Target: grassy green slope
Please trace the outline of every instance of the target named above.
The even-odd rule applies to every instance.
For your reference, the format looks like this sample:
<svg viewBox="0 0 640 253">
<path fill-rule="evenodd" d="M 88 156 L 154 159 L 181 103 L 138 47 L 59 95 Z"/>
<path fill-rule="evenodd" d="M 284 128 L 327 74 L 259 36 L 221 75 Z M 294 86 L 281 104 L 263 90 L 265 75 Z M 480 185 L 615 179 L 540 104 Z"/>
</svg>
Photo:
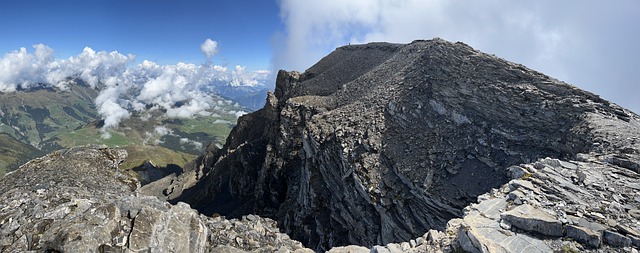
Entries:
<svg viewBox="0 0 640 253">
<path fill-rule="evenodd" d="M 88 87 L 73 84 L 68 91 L 58 91 L 51 89 L 40 89 L 29 91 L 0 94 L 0 126 L 0 131 L 8 134 L 23 142 L 47 151 L 60 147 L 51 147 L 43 146 L 40 144 L 61 134 L 83 126 L 96 119 L 97 113 L 92 101 L 97 95 L 97 91 Z"/>
<path fill-rule="evenodd" d="M 13 137 L 9 135 L 4 133 L 0 133 L 0 176 L 4 175 L 7 172 L 15 169 L 19 166 L 27 161 L 40 156 L 44 155 L 44 153 L 33 147 L 23 143 Z"/>
<path fill-rule="evenodd" d="M 160 146 L 140 145 L 132 145 L 125 147 L 129 155 L 126 161 L 120 166 L 125 169 L 131 169 L 140 166 L 146 161 L 151 161 L 156 166 L 160 168 L 168 167 L 170 165 L 177 165 L 182 167 L 196 158 L 197 156 L 195 155 L 168 149 Z"/>
<path fill-rule="evenodd" d="M 0 93 L 0 133 L 4 133 L 0 142 L 0 165 L 2 170 L 11 170 L 31 158 L 39 156 L 57 149 L 83 145 L 103 144 L 112 147 L 126 148 L 131 155 L 125 166 L 136 167 L 148 160 L 160 168 L 170 164 L 182 166 L 203 152 L 204 148 L 211 142 L 222 145 L 236 122 L 235 112 L 240 110 L 249 111 L 242 107 L 224 100 L 216 101 L 215 109 L 210 110 L 210 115 L 186 119 L 170 119 L 160 110 L 138 114 L 134 113 L 131 118 L 122 121 L 118 128 L 109 130 L 110 138 L 102 138 L 101 121 L 93 102 L 99 91 L 83 85 L 70 84 L 68 90 L 41 89 L 8 93 Z"/>
</svg>

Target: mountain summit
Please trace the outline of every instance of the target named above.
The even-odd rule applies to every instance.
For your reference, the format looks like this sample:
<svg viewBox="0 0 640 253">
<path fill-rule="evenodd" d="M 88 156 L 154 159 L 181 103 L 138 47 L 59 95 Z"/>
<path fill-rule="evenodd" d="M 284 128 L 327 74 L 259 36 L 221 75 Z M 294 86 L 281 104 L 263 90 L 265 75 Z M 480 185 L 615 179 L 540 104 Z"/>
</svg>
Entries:
<svg viewBox="0 0 640 253">
<path fill-rule="evenodd" d="M 282 231 L 315 251 L 346 252 L 519 252 L 592 251 L 640 247 L 640 184 L 640 116 L 592 94 L 522 66 L 478 51 L 462 43 L 436 39 L 405 44 L 375 43 L 340 47 L 303 73 L 279 71 L 274 92 L 269 94 L 263 108 L 240 118 L 221 149 L 213 145 L 182 174 L 165 177 L 141 187 L 116 167 L 124 155 L 107 149 L 70 150 L 31 162 L 0 180 L 3 189 L 10 189 L 11 180 L 39 177 L 36 171 L 63 164 L 56 159 L 87 153 L 110 161 L 105 171 L 123 178 L 112 194 L 85 194 L 82 201 L 66 195 L 82 188 L 82 184 L 62 185 L 66 197 L 30 212 L 34 217 L 21 218 L 18 212 L 1 211 L 1 231 L 3 249 L 65 250 L 64 245 L 95 245 L 95 250 L 184 250 L 195 252 L 242 249 L 255 252 L 286 251 L 304 252 L 300 244 L 261 224 L 275 220 Z M 24 186 L 2 196 L 0 208 L 8 211 L 29 199 L 53 197 L 59 189 L 41 190 L 42 186 Z M 87 233 L 78 239 L 75 233 L 103 215 L 113 229 L 112 235 Z M 139 194 L 153 195 L 174 204 L 169 205 Z M 53 180 L 24 180 L 18 182 L 42 184 Z M 42 234 L 23 238 L 13 232 Z M 187 203 L 202 214 L 198 215 L 181 202 Z M 52 229 L 65 236 L 54 236 Z M 86 217 L 84 221 L 72 217 Z"/>
<path fill-rule="evenodd" d="M 170 186 L 174 190 L 169 197 L 173 201 L 184 201 L 206 214 L 217 213 L 233 217 L 251 213 L 274 218 L 283 230 L 309 247 L 322 251 L 337 245 L 356 244 L 370 246 L 411 240 L 432 229 L 445 230 L 450 219 L 464 216 L 464 209 L 481 195 L 509 183 L 509 167 L 535 162 L 544 157 L 574 161 L 584 156 L 599 160 L 618 155 L 637 172 L 639 125 L 637 115 L 597 96 L 522 66 L 475 50 L 465 44 L 435 39 L 404 44 L 377 43 L 345 46 L 337 49 L 303 73 L 279 71 L 275 92 L 269 96 L 265 108 L 241 118 L 222 149 L 211 154 L 202 166 L 204 174 L 189 190 L 175 192 L 186 187 Z M 632 209 L 639 209 L 635 201 Z"/>
</svg>

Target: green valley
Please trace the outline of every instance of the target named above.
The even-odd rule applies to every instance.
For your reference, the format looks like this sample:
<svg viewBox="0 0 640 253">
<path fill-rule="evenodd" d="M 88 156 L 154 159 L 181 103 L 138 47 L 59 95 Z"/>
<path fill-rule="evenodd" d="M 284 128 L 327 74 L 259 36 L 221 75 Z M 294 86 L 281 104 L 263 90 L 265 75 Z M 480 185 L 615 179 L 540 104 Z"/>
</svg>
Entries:
<svg viewBox="0 0 640 253">
<path fill-rule="evenodd" d="M 51 88 L 44 88 L 0 94 L 0 175 L 15 169 L 26 161 L 58 149 L 86 145 L 105 145 L 109 147 L 120 147 L 129 151 L 129 159 L 123 164 L 123 168 L 134 168 L 148 162 L 159 168 L 176 165 L 182 167 L 200 154 L 209 143 L 222 145 L 236 121 L 238 112 L 250 110 L 228 100 L 214 96 L 215 108 L 207 110 L 205 114 L 189 118 L 169 118 L 162 109 L 148 110 L 132 113 L 130 117 L 120 121 L 118 127 L 103 129 L 104 124 L 93 102 L 100 92 L 79 81 L 68 83 L 68 89 L 62 90 Z"/>
</svg>

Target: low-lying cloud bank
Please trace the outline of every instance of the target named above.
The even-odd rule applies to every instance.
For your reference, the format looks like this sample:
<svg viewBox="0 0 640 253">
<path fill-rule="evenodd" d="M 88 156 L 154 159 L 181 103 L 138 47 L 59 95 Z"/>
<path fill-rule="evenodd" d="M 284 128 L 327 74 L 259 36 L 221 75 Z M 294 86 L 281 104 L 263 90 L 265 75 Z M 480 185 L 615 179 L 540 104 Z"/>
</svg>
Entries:
<svg viewBox="0 0 640 253">
<path fill-rule="evenodd" d="M 95 101 L 99 113 L 104 120 L 104 131 L 110 128 L 117 127 L 120 121 L 129 117 L 134 112 L 163 109 L 168 118 L 187 118 L 199 115 L 209 115 L 208 109 L 212 109 L 221 98 L 215 95 L 216 86 L 222 85 L 237 86 L 263 86 L 272 79 L 271 72 L 266 70 L 246 71 L 245 67 L 240 66 L 230 69 L 226 67 L 207 63 L 199 65 L 181 62 L 174 65 L 160 65 L 154 62 L 145 60 L 136 65 L 135 56 L 131 54 L 125 55 L 118 52 L 95 51 L 87 46 L 78 56 L 60 60 L 54 58 L 54 50 L 43 44 L 33 45 L 34 51 L 29 53 L 25 47 L 6 54 L 0 60 L 0 92 L 8 93 L 37 88 L 56 88 L 65 91 L 74 79 L 80 79 L 93 88 L 101 90 Z M 200 47 L 208 60 L 218 52 L 217 42 L 207 39 Z M 239 116 L 245 112 L 233 112 Z"/>
</svg>

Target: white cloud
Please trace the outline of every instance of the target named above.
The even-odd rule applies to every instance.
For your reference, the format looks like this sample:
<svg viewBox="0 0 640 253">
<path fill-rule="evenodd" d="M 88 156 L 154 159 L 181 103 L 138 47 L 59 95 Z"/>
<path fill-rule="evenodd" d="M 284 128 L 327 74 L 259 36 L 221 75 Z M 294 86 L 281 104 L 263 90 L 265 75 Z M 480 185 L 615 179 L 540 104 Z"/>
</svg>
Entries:
<svg viewBox="0 0 640 253">
<path fill-rule="evenodd" d="M 87 47 L 77 56 L 61 60 L 55 60 L 53 49 L 41 44 L 32 47 L 36 50 L 31 54 L 24 48 L 9 53 L 0 59 L 0 92 L 15 92 L 21 89 L 29 89 L 37 87 L 55 87 L 66 90 L 70 78 L 79 78 L 100 91 L 95 101 L 98 111 L 105 123 L 103 129 L 104 137 L 109 137 L 108 129 L 117 127 L 120 121 L 130 117 L 132 112 L 149 113 L 142 111 L 163 109 L 168 118 L 186 118 L 198 115 L 209 115 L 211 109 L 222 110 L 217 103 L 231 103 L 213 94 L 216 85 L 249 86 L 263 85 L 267 82 L 272 82 L 271 72 L 263 70 L 247 71 L 245 67 L 237 66 L 232 70 L 222 66 L 207 64 L 198 65 L 187 63 L 178 63 L 174 65 L 162 65 L 146 60 L 134 66 L 135 55 L 124 55 L 117 52 L 96 51 Z M 209 57 L 217 53 L 217 42 L 207 39 L 200 48 Z"/>
<path fill-rule="evenodd" d="M 172 134 L 172 130 L 163 126 L 156 126 L 154 130 L 155 130 L 156 134 L 160 135 L 161 136 L 170 135 Z"/>
<path fill-rule="evenodd" d="M 203 144 L 200 142 L 196 142 L 198 141 L 191 140 L 187 138 L 180 138 L 180 140 L 179 140 L 181 144 L 189 144 L 193 146 L 197 149 L 201 149 L 203 148 Z"/>
<path fill-rule="evenodd" d="M 331 0 L 313 0 L 307 1 L 279 0 L 281 15 L 285 30 L 275 38 L 273 64 L 279 68 L 302 71 L 339 46 L 351 43 L 363 43 L 377 41 L 407 43 L 417 39 L 427 39 L 438 37 L 452 41 L 462 41 L 477 49 L 523 64 L 557 78 L 602 95 L 640 113 L 640 101 L 633 94 L 640 92 L 640 86 L 632 85 L 640 82 L 640 77 L 634 74 L 640 52 L 640 30 L 633 28 L 633 24 L 640 22 L 640 1 L 624 0 L 613 4 L 601 1 L 515 1 L 503 0 L 481 1 L 446 0 L 380 0 L 376 1 L 360 0 L 349 1 Z"/>
<path fill-rule="evenodd" d="M 0 60 L 0 92 L 13 92 L 19 89 L 28 89 L 37 86 L 41 83 L 45 82 L 45 75 L 49 66 L 53 60 L 53 50 L 46 46 L 41 44 L 32 46 L 36 51 L 30 55 L 24 47 L 19 50 L 8 53 Z"/>
<path fill-rule="evenodd" d="M 209 60 L 211 58 L 218 53 L 218 43 L 215 41 L 208 38 L 201 44 L 200 48 L 201 50 Z"/>
<path fill-rule="evenodd" d="M 241 110 L 237 111 L 236 111 L 229 114 L 233 114 L 237 117 L 235 118 L 238 118 L 246 114 L 247 114 L 247 112 Z"/>
<path fill-rule="evenodd" d="M 123 108 L 119 102 L 119 95 L 121 91 L 119 90 L 119 86 L 113 86 L 105 89 L 101 91 L 101 92 L 95 100 L 95 102 L 98 107 L 98 114 L 103 115 L 104 123 L 103 132 L 110 128 L 117 128 L 119 122 L 123 119 L 129 118 L 131 114 L 127 109 Z"/>
<path fill-rule="evenodd" d="M 206 110 L 212 107 L 210 103 L 211 99 L 207 96 L 208 97 L 196 98 L 192 99 L 186 104 L 180 107 L 169 108 L 166 113 L 167 116 L 173 118 L 190 118 L 197 115 L 203 116 L 207 116 L 211 114 Z"/>
<path fill-rule="evenodd" d="M 232 86 L 250 86 L 254 87 L 260 85 L 260 80 L 265 80 L 271 75 L 271 71 L 267 70 L 259 70 L 251 72 L 247 72 L 245 66 L 241 66 L 237 65 L 234 69 L 231 74 L 231 81 L 228 83 Z"/>
</svg>

